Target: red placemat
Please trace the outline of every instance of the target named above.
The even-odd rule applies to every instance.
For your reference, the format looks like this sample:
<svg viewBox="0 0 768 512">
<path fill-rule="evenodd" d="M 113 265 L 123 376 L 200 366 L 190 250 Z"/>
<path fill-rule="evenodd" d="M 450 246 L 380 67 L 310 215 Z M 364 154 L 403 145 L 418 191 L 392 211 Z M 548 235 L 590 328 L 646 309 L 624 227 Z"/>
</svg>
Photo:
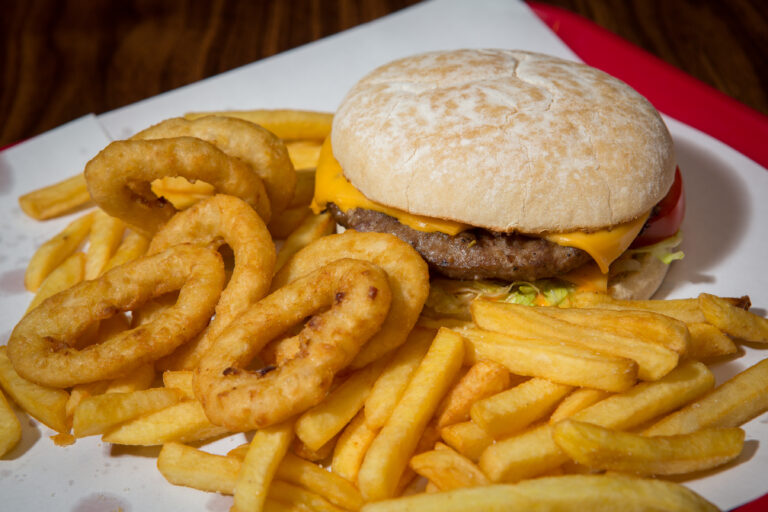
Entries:
<svg viewBox="0 0 768 512">
<path fill-rule="evenodd" d="M 658 110 L 682 122 L 698 129 L 725 143 L 768 169 L 768 117 L 692 77 L 583 17 L 560 8 L 531 1 L 528 5 L 537 16 L 567 45 L 586 63 L 604 71 L 626 82 L 647 98 Z"/>
</svg>

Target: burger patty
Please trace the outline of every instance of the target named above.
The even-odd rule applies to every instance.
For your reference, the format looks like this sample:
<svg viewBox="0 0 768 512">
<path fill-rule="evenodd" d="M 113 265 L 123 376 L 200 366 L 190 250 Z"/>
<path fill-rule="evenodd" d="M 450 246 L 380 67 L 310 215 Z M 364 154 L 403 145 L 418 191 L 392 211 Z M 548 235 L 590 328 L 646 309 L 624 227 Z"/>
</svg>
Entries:
<svg viewBox="0 0 768 512">
<path fill-rule="evenodd" d="M 439 232 L 424 232 L 413 229 L 384 213 L 358 208 L 343 212 L 334 203 L 328 203 L 328 208 L 339 225 L 360 231 L 392 233 L 407 242 L 424 257 L 432 270 L 449 278 L 470 280 L 483 279 L 499 279 L 507 281 L 531 281 L 563 274 L 588 262 L 591 258 L 585 251 L 575 248 L 561 246 L 543 239 L 512 233 L 502 233 L 476 228 L 465 231 L 453 236 Z"/>
</svg>

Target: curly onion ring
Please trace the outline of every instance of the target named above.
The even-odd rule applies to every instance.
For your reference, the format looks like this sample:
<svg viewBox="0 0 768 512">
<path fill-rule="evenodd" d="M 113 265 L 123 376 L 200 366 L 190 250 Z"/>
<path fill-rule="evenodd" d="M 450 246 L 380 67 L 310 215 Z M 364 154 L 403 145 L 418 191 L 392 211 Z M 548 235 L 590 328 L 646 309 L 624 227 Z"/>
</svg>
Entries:
<svg viewBox="0 0 768 512">
<path fill-rule="evenodd" d="M 351 258 L 369 261 L 386 271 L 393 297 L 389 314 L 381 329 L 364 347 L 352 363 L 351 368 L 360 368 L 401 345 L 416 322 L 429 292 L 429 275 L 427 265 L 421 257 L 410 245 L 391 234 L 369 232 L 365 233 L 348 230 L 343 233 L 320 238 L 300 250 L 273 278 L 273 290 L 289 283 L 336 259 Z M 294 352 L 296 341 L 289 338 L 282 349 L 277 348 L 278 361 Z"/>
<path fill-rule="evenodd" d="M 255 211 L 243 201 L 233 196 L 217 195 L 200 202 L 176 215 L 156 233 L 149 246 L 148 254 L 154 254 L 178 244 L 189 243 L 216 248 L 226 243 L 234 253 L 235 265 L 231 276 L 218 302 L 214 319 L 199 338 L 181 347 L 161 362 L 163 368 L 182 369 L 196 368 L 202 356 L 214 340 L 232 320 L 249 306 L 266 295 L 270 287 L 276 256 L 274 243 L 264 223 Z"/>
<path fill-rule="evenodd" d="M 140 230 L 144 235 L 151 236 L 176 213 L 176 209 L 168 202 L 154 195 L 151 189 L 151 182 L 159 178 L 170 176 L 181 176 L 192 181 L 201 180 L 211 184 L 216 191 L 241 198 L 253 207 L 266 223 L 270 217 L 270 204 L 263 184 L 248 164 L 223 152 L 210 143 L 190 136 L 169 139 L 147 140 L 129 140 L 112 142 L 86 165 L 85 176 L 93 201 L 110 215 L 122 219 Z"/>
<path fill-rule="evenodd" d="M 272 207 L 272 215 L 276 215 L 286 209 L 293 196 L 296 183 L 296 174 L 283 141 L 266 129 L 254 123 L 245 120 L 221 116 L 208 116 L 192 120 L 181 118 L 167 119 L 134 135 L 131 139 L 155 139 L 187 136 L 199 138 L 211 143 L 228 155 L 236 157 L 250 165 L 263 182 Z"/>
<path fill-rule="evenodd" d="M 8 342 L 8 354 L 18 373 L 25 378 L 39 384 L 54 387 L 70 387 L 78 384 L 120 377 L 167 354 L 202 331 L 210 319 L 224 283 L 225 276 L 222 258 L 217 252 L 207 248 L 191 246 L 177 246 L 153 256 L 141 258 L 111 270 L 95 280 L 85 281 L 47 299 L 24 317 L 14 329 Z M 180 290 L 176 304 L 161 313 L 155 321 L 121 333 L 102 343 L 91 345 L 79 350 L 73 347 L 79 335 L 92 323 L 138 307 L 152 298 L 174 290 Z"/>
<path fill-rule="evenodd" d="M 370 263 L 347 259 L 334 262 L 276 291 L 255 304 L 234 321 L 216 340 L 195 372 L 195 392 L 211 422 L 235 431 L 245 431 L 278 423 L 319 403 L 327 394 L 335 374 L 348 365 L 363 344 L 379 329 L 389 309 L 391 295 L 385 272 Z M 278 366 L 269 366 L 256 371 L 247 371 L 245 367 L 269 341 L 313 314 L 297 338 L 301 339 L 301 349 L 295 357 Z"/>
</svg>

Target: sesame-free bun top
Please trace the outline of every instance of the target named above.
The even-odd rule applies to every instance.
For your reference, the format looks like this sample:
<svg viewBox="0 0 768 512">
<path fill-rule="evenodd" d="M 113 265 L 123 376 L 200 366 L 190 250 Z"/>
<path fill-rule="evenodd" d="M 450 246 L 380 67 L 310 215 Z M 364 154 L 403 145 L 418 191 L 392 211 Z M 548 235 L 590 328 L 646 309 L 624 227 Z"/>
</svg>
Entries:
<svg viewBox="0 0 768 512">
<path fill-rule="evenodd" d="M 675 164 L 671 137 L 659 114 L 646 99 L 621 81 L 591 67 L 550 56 L 521 51 L 489 49 L 431 52 L 394 61 L 371 72 L 349 91 L 335 115 L 332 132 L 332 149 L 348 180 L 372 201 L 416 214 L 453 220 L 497 231 L 532 233 L 602 228 L 635 219 L 651 209 L 666 194 L 673 181 Z"/>
</svg>

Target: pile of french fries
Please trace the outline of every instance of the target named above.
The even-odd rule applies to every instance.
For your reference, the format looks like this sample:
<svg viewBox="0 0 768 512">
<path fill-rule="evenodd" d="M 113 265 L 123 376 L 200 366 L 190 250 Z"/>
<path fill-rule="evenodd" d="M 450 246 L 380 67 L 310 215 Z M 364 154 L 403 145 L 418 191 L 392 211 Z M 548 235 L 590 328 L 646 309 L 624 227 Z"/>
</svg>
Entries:
<svg viewBox="0 0 768 512">
<path fill-rule="evenodd" d="M 338 377 L 325 401 L 288 422 L 254 432 L 251 441 L 224 454 L 207 451 L 204 443 L 234 434 L 209 422 L 194 394 L 191 371 L 157 371 L 151 364 L 122 379 L 75 386 L 68 390 L 46 388 L 21 378 L 12 367 L 4 347 L 0 347 L 0 387 L 22 410 L 57 432 L 54 442 L 68 445 L 85 436 L 100 435 L 105 442 L 130 446 L 162 445 L 156 467 L 170 483 L 234 496 L 233 510 L 428 511 L 527 509 L 539 504 L 565 510 L 602 507 L 614 498 L 662 510 L 713 510 L 709 504 L 679 484 L 641 477 L 687 475 L 721 466 L 738 458 L 744 444 L 743 423 L 768 410 L 768 358 L 718 386 L 708 365 L 739 355 L 738 341 L 768 344 L 768 321 L 749 312 L 748 299 L 729 299 L 703 294 L 696 299 L 619 301 L 602 294 L 575 294 L 567 308 L 524 306 L 477 299 L 471 306 L 472 322 L 423 317 L 402 346 L 367 366 Z M 35 253 L 25 276 L 26 288 L 36 292 L 30 308 L 53 294 L 144 254 L 149 241 L 98 209 L 81 215 Z M 290 111 L 220 112 L 258 122 L 285 139 L 299 177 L 292 206 L 268 226 L 274 238 L 282 242 L 277 269 L 301 248 L 335 229 L 328 214 L 315 215 L 309 209 L 320 142 L 329 132 L 331 115 Z M 21 197 L 23 210 L 41 220 L 90 206 L 84 180 L 80 175 Z M 152 184 L 155 191 L 183 209 L 213 192 L 207 184 L 167 178 Z M 22 433 L 18 417 L 0 392 L 0 456 L 13 448 Z M 96 325 L 82 336 L 81 346 L 101 341 L 137 320 L 119 314 Z"/>
</svg>

